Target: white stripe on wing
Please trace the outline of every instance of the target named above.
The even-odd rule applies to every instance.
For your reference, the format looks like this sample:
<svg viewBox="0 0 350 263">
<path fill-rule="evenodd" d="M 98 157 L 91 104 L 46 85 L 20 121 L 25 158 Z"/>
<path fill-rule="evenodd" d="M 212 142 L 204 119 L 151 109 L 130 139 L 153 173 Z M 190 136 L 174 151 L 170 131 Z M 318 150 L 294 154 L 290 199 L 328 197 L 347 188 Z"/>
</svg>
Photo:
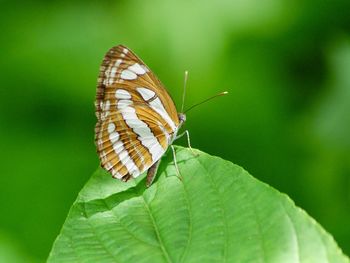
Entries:
<svg viewBox="0 0 350 263">
<path fill-rule="evenodd" d="M 157 96 L 156 98 L 149 102 L 150 107 L 155 111 L 168 123 L 171 128 L 173 132 L 175 132 L 177 127 L 165 109 L 161 101 Z M 138 92 L 142 97 L 145 101 L 147 101 L 154 97 L 155 93 L 151 90 L 146 88 L 141 87 L 137 87 L 139 88 L 136 88 Z"/>
</svg>

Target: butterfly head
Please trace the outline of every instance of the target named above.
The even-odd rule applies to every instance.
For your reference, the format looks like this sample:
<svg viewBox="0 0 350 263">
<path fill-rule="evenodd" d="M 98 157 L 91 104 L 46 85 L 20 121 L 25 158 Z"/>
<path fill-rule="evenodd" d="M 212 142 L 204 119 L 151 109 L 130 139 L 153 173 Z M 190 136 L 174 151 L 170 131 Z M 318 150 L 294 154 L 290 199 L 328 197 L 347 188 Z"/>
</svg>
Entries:
<svg viewBox="0 0 350 263">
<path fill-rule="evenodd" d="M 178 117 L 180 122 L 180 125 L 184 123 L 186 120 L 186 115 L 183 113 L 178 113 Z"/>
</svg>

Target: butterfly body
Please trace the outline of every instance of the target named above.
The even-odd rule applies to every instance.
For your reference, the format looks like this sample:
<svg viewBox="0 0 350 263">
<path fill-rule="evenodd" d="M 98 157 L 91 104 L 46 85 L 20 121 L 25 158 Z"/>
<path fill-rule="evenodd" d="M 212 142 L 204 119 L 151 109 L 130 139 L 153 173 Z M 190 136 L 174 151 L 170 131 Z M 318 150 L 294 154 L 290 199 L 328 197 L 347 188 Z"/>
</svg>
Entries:
<svg viewBox="0 0 350 263">
<path fill-rule="evenodd" d="M 148 170 L 149 180 L 151 182 L 156 171 L 161 157 L 176 138 L 180 128 L 186 119 L 185 115 L 177 112 L 174 102 L 162 84 L 142 60 L 137 57 L 132 51 L 124 46 L 119 45 L 109 50 L 105 56 L 100 68 L 95 105 L 96 109 L 97 123 L 95 129 L 95 142 L 102 167 L 114 177 L 126 181 L 132 177 L 136 177 Z"/>
</svg>

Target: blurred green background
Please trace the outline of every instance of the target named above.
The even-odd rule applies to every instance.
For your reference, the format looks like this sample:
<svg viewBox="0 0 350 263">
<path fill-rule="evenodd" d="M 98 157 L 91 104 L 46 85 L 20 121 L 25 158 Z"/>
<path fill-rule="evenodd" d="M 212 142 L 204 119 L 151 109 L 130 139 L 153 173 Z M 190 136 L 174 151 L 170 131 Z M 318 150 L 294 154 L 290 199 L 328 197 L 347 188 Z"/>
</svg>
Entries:
<svg viewBox="0 0 350 263">
<path fill-rule="evenodd" d="M 100 63 L 105 53 L 110 47 L 122 43 L 134 50 L 155 72 L 171 93 L 179 108 L 182 93 L 183 73 L 186 69 L 190 71 L 186 106 L 190 105 L 220 91 L 228 90 L 230 94 L 201 106 L 188 114 L 186 127 L 190 130 L 193 147 L 220 156 L 242 166 L 259 179 L 286 193 L 332 234 L 345 253 L 350 254 L 350 34 L 350 1 L 270 0 L 184 1 L 156 1 L 125 0 L 121 1 L 1 1 L 1 39 L 0 43 L 1 93 L 0 116 L 1 154 L 0 203 L 2 212 L 0 218 L 0 262 L 41 262 L 45 260 L 73 201 L 81 188 L 99 164 L 93 141 L 95 88 Z M 176 144 L 187 145 L 183 139 Z"/>
</svg>

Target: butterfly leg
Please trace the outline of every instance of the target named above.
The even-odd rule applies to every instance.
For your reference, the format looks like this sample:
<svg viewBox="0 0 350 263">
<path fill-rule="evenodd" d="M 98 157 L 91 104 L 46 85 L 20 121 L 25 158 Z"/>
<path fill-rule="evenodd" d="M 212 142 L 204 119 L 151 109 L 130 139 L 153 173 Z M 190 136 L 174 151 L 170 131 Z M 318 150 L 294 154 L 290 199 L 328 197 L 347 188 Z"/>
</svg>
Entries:
<svg viewBox="0 0 350 263">
<path fill-rule="evenodd" d="M 186 129 L 183 133 L 177 136 L 176 135 L 176 139 L 180 138 L 185 135 L 186 135 L 187 139 L 188 146 L 194 156 L 198 156 L 198 154 L 194 152 L 193 148 L 191 147 L 190 138 L 189 131 L 187 130 Z"/>
<path fill-rule="evenodd" d="M 174 162 L 175 167 L 178 179 L 179 178 L 182 182 L 182 178 L 177 164 L 176 153 L 173 145 L 170 145 L 171 149 L 172 149 Z"/>
<path fill-rule="evenodd" d="M 150 187 L 153 182 L 155 177 L 157 173 L 158 168 L 160 163 L 160 159 L 152 165 L 148 170 L 147 172 L 146 185 L 148 187 Z"/>
</svg>

